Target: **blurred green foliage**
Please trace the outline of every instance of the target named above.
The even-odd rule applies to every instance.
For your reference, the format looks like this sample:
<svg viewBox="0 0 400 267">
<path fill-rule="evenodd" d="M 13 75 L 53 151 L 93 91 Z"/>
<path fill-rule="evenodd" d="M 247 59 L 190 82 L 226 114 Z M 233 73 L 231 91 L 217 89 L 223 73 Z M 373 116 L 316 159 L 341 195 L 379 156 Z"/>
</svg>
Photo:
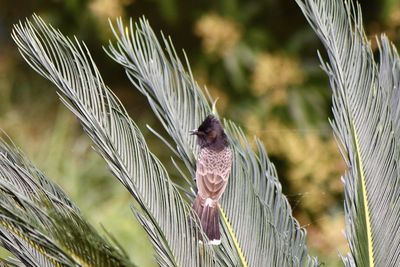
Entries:
<svg viewBox="0 0 400 267">
<path fill-rule="evenodd" d="M 219 97 L 218 108 L 220 113 L 243 124 L 250 138 L 256 134 L 265 142 L 267 149 L 277 168 L 286 193 L 296 216 L 309 233 L 309 247 L 329 266 L 340 266 L 337 250 L 346 253 L 347 247 L 341 231 L 344 226 L 341 175 L 345 167 L 337 151 L 328 121 L 330 114 L 330 92 L 327 79 L 319 67 L 316 50 L 322 48 L 293 0 L 257 0 L 186 1 L 180 0 L 92 0 L 0 1 L 0 128 L 7 132 L 35 163 L 66 190 L 81 208 L 86 217 L 99 228 L 103 226 L 119 240 L 139 266 L 155 266 L 150 245 L 130 209 L 133 202 L 129 195 L 108 172 L 103 161 L 92 151 L 90 143 L 73 117 L 59 103 L 48 82 L 37 75 L 24 63 L 10 37 L 11 26 L 34 12 L 70 36 L 75 35 L 86 42 L 106 82 L 126 106 L 129 112 L 142 128 L 151 148 L 165 162 L 169 161 L 169 151 L 146 130 L 145 124 L 161 129 L 145 101 L 129 83 L 121 68 L 106 56 L 101 46 L 106 44 L 111 36 L 107 18 L 123 17 L 136 19 L 143 14 L 148 18 L 153 28 L 171 36 L 176 48 L 185 48 L 198 83 L 207 87 L 213 97 Z M 361 1 L 366 29 L 374 44 L 373 36 L 383 31 L 397 44 L 400 40 L 400 4 L 398 0 Z"/>
</svg>

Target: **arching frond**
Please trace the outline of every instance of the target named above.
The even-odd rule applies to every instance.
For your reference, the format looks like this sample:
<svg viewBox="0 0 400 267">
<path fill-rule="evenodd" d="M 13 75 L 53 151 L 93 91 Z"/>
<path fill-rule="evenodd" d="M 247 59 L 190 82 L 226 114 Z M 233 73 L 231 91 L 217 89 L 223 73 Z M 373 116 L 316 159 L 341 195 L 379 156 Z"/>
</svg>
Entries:
<svg viewBox="0 0 400 267">
<path fill-rule="evenodd" d="M 333 93 L 333 106 L 334 120 L 332 124 L 348 169 L 343 178 L 345 190 L 346 235 L 351 251 L 343 260 L 346 266 L 400 266 L 400 234 L 398 230 L 400 217 L 399 132 L 399 60 L 396 50 L 384 36 L 381 40 L 380 49 L 380 64 L 375 62 L 370 43 L 364 32 L 360 6 L 349 1 L 335 0 L 322 1 L 314 0 L 296 0 L 303 12 L 327 50 L 329 62 L 320 61 L 328 75 Z"/>
<path fill-rule="evenodd" d="M 145 227 L 155 248 L 158 262 L 163 266 L 213 266 L 217 260 L 212 249 L 208 246 L 200 245 L 197 239 L 200 233 L 196 223 L 196 219 L 188 203 L 184 201 L 171 181 L 166 171 L 157 158 L 150 152 L 142 135 L 119 101 L 105 85 L 100 74 L 85 45 L 76 40 L 72 41 L 50 26 L 46 25 L 38 16 L 33 16 L 34 23 L 28 21 L 14 26 L 13 37 L 26 61 L 40 74 L 55 84 L 62 101 L 79 119 L 85 131 L 93 141 L 99 154 L 106 160 L 111 171 L 128 190 L 140 205 L 141 209 L 135 211 L 136 216 Z"/>
<path fill-rule="evenodd" d="M 27 266 L 111 266 L 133 266 L 125 256 L 97 233 L 82 217 L 78 209 L 60 188 L 51 182 L 37 169 L 23 158 L 17 148 L 8 145 L 0 139 L 0 238 L 1 244 L 23 263 Z M 12 266 L 18 265 L 17 261 L 11 261 Z"/>
<path fill-rule="evenodd" d="M 0 259 L 0 263 L 3 264 L 3 265 L 9 267 L 7 266 L 18 267 L 25 267 L 25 266 L 22 262 L 15 258 L 10 257 L 6 259 Z M 2 266 L 1 264 L 0 266 Z"/>
<path fill-rule="evenodd" d="M 222 251 L 229 255 L 239 264 L 246 266 L 314 266 L 318 264 L 317 260 L 309 256 L 305 243 L 305 230 L 301 229 L 297 221 L 293 218 L 291 209 L 281 190 L 274 166 L 269 160 L 261 142 L 257 140 L 258 153 L 254 152 L 240 128 L 230 121 L 225 121 L 225 126 L 231 142 L 234 153 L 234 162 L 230 180 L 227 189 L 222 198 L 221 210 L 224 220 L 224 233 L 222 246 L 216 249 L 218 254 Z M 153 110 L 173 140 L 175 145 L 168 144 L 179 158 L 182 159 L 192 176 L 194 176 L 194 171 L 196 150 L 195 139 L 189 136 L 188 131 L 198 126 L 207 114 L 212 113 L 209 103 L 192 76 L 188 62 L 186 68 L 180 61 L 170 40 L 163 36 L 161 45 L 146 19 L 141 19 L 135 30 L 132 20 L 129 27 L 125 27 L 121 20 L 117 20 L 117 27 L 113 29 L 117 42 L 116 46 L 110 43 L 108 54 L 117 62 L 122 65 L 131 81 L 147 98 Z"/>
</svg>

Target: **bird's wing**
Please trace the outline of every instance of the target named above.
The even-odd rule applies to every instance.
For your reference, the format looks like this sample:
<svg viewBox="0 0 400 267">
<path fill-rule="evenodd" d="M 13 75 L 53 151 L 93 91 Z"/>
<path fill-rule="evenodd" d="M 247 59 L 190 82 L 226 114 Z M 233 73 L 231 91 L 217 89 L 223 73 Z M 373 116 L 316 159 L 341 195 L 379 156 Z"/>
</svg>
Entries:
<svg viewBox="0 0 400 267">
<path fill-rule="evenodd" d="M 205 199 L 210 198 L 215 201 L 219 200 L 227 185 L 228 179 L 230 172 L 230 163 L 228 168 L 220 168 L 216 167 L 212 168 L 209 167 L 200 160 L 198 160 L 197 165 L 196 176 L 197 182 L 198 192 L 201 197 Z"/>
</svg>

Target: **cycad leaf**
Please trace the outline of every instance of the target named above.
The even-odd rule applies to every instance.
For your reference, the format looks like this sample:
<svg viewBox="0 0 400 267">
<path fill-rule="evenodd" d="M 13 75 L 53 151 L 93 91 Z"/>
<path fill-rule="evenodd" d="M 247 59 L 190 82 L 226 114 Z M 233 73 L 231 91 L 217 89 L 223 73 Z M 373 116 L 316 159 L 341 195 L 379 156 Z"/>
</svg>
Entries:
<svg viewBox="0 0 400 267">
<path fill-rule="evenodd" d="M 348 169 L 343 178 L 345 190 L 346 235 L 351 251 L 343 260 L 346 266 L 400 266 L 400 234 L 398 230 L 400 214 L 400 176 L 398 164 L 399 156 L 399 89 L 399 60 L 396 50 L 384 36 L 380 51 L 380 64 L 375 62 L 370 43 L 365 35 L 362 23 L 361 12 L 359 5 L 354 6 L 351 1 L 331 0 L 327 1 L 309 0 L 297 0 L 303 12 L 327 50 L 329 63 L 321 61 L 324 69 L 328 74 L 333 92 L 333 106 L 334 120 L 332 124 Z"/>
<path fill-rule="evenodd" d="M 7 266 L 18 267 L 25 267 L 25 265 L 19 260 L 15 258 L 10 257 L 6 259 L 0 259 L 0 264 L 1 262 L 0 266 L 5 266 L 9 267 Z M 2 264 L 4 265 L 1 265 Z"/>
<path fill-rule="evenodd" d="M 185 202 L 171 182 L 169 176 L 161 163 L 149 150 L 142 135 L 119 101 L 105 85 L 98 70 L 85 45 L 76 40 L 72 41 L 50 26 L 46 25 L 39 17 L 33 16 L 34 24 L 27 20 L 24 24 L 14 26 L 13 37 L 26 61 L 39 73 L 54 83 L 63 102 L 79 119 L 85 131 L 93 141 L 99 153 L 106 161 L 112 172 L 136 199 L 141 209 L 134 212 L 147 231 L 156 250 L 158 263 L 163 266 L 214 266 L 214 252 L 207 246 L 200 245 L 198 241 L 199 232 L 195 218 L 189 205 Z"/>
<path fill-rule="evenodd" d="M 224 122 L 234 153 L 234 161 L 230 181 L 222 198 L 221 209 L 224 219 L 224 230 L 222 246 L 215 248 L 220 258 L 227 254 L 234 260 L 233 264 L 241 264 L 247 266 L 313 266 L 318 264 L 316 259 L 309 256 L 305 244 L 305 232 L 294 218 L 287 200 L 283 195 L 274 167 L 270 162 L 261 142 L 257 141 L 259 153 L 255 153 L 240 128 L 230 121 Z M 124 26 L 121 20 L 117 20 L 117 29 L 113 29 L 117 41 L 117 45 L 110 44 L 108 53 L 113 59 L 124 67 L 128 76 L 132 82 L 147 98 L 153 110 L 175 143 L 169 145 L 178 157 L 184 161 L 189 173 L 194 177 L 195 156 L 197 150 L 194 138 L 189 136 L 188 131 L 197 127 L 207 114 L 211 113 L 211 108 L 206 98 L 192 76 L 189 65 L 185 68 L 179 59 L 170 40 L 163 37 L 162 46 L 158 41 L 147 20 L 142 18 L 134 31 L 132 20 L 129 28 Z"/>
<path fill-rule="evenodd" d="M 1 244 L 12 253 L 23 263 L 27 266 L 127 266 L 132 266 L 128 259 L 99 235 L 81 216 L 78 210 L 62 190 L 56 185 L 51 182 L 38 170 L 23 158 L 17 149 L 6 144 L 0 139 L 0 236 Z"/>
</svg>

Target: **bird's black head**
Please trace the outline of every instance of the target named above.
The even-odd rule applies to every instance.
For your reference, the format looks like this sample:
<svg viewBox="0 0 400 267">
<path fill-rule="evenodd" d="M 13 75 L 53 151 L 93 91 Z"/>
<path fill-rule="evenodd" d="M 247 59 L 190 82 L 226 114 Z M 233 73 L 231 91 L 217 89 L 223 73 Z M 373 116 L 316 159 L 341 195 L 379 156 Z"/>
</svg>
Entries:
<svg viewBox="0 0 400 267">
<path fill-rule="evenodd" d="M 227 146 L 228 146 L 228 141 L 221 124 L 217 118 L 210 114 L 201 124 L 196 130 L 191 131 L 191 135 L 197 135 L 198 139 L 198 144 L 202 147 L 209 147 L 216 150 L 221 150 Z"/>
</svg>

